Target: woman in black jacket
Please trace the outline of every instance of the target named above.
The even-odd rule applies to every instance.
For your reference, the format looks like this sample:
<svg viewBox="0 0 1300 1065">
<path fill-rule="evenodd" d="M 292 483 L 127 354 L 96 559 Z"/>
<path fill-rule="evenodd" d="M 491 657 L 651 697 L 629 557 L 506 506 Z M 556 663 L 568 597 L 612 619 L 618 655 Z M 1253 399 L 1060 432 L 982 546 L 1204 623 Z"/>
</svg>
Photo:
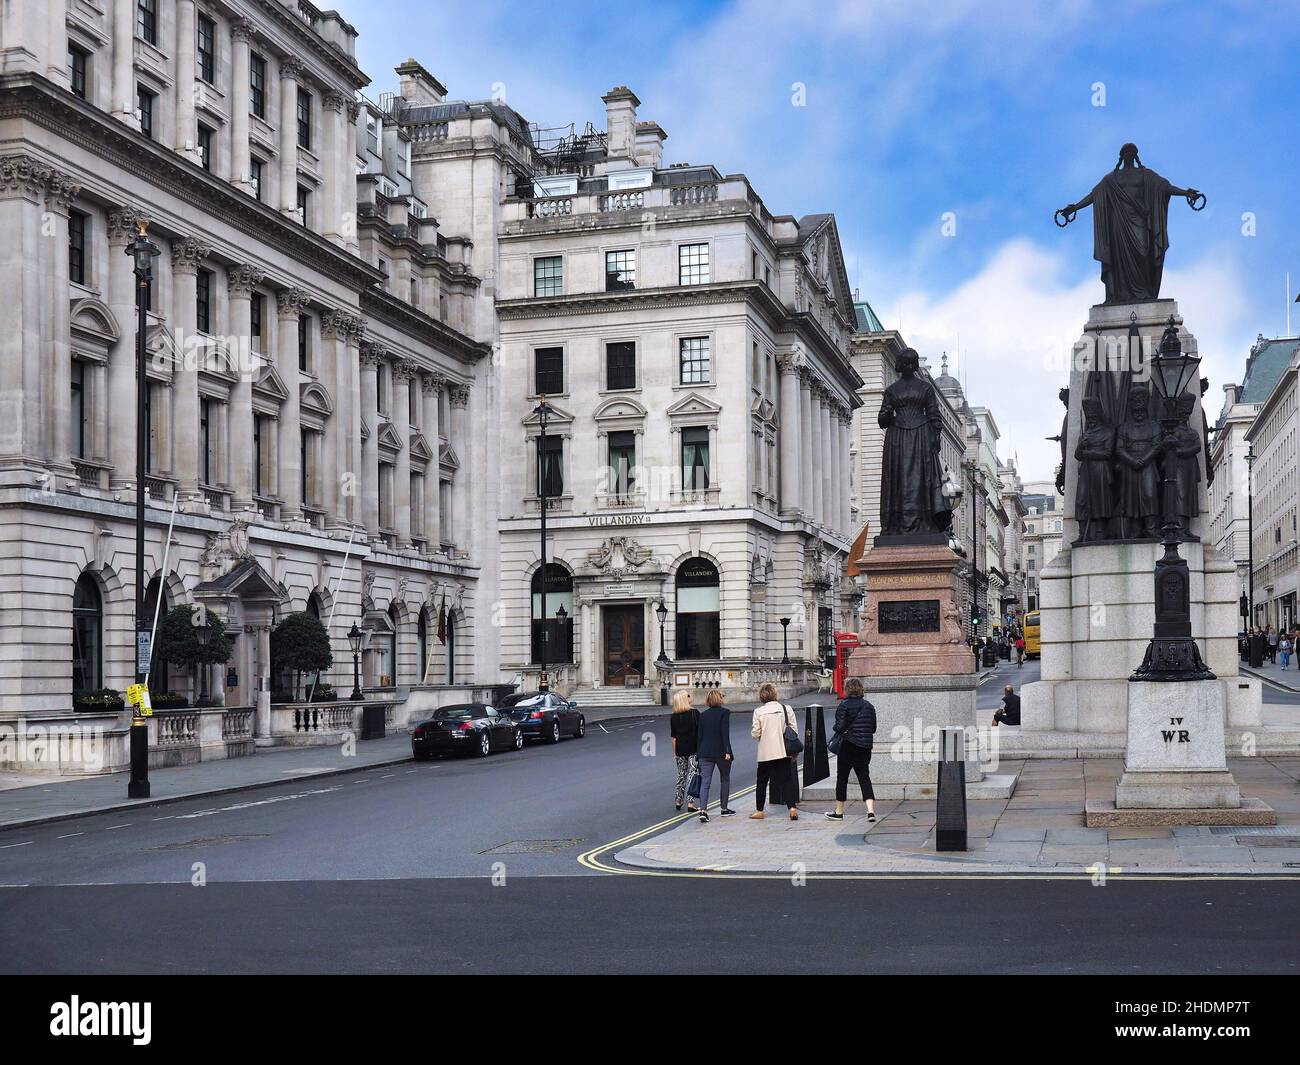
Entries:
<svg viewBox="0 0 1300 1065">
<path fill-rule="evenodd" d="M 869 774 L 869 766 L 877 724 L 875 707 L 865 699 L 863 685 L 858 678 L 849 678 L 845 686 L 846 697 L 838 704 L 833 730 L 834 735 L 842 738 L 837 757 L 836 803 L 834 811 L 826 814 L 829 819 L 842 821 L 847 797 L 848 783 L 850 772 L 855 773 L 866 805 L 868 821 L 875 822 L 874 794 Z"/>
</svg>

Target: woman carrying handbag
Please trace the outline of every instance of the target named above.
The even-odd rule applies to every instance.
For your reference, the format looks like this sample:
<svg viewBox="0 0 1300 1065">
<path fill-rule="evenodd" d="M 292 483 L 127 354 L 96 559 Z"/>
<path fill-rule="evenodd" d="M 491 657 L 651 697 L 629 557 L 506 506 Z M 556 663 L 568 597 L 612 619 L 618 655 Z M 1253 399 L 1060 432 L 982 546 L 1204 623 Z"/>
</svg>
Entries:
<svg viewBox="0 0 1300 1065">
<path fill-rule="evenodd" d="M 679 689 L 672 697 L 672 713 L 670 719 L 670 734 L 676 766 L 675 809 L 680 811 L 685 798 L 688 812 L 697 812 L 697 797 L 699 793 L 699 778 L 697 756 L 699 721 L 699 712 L 693 707 L 691 692 Z"/>
<path fill-rule="evenodd" d="M 826 813 L 827 819 L 842 820 L 847 799 L 848 778 L 851 772 L 856 774 L 867 812 L 868 822 L 875 822 L 874 795 L 869 770 L 877 722 L 874 705 L 864 699 L 864 690 L 860 678 L 849 678 L 845 685 L 846 696 L 837 707 L 832 737 L 828 743 L 828 749 L 837 756 L 835 811 Z"/>
<path fill-rule="evenodd" d="M 797 757 L 803 746 L 798 737 L 797 719 L 792 709 L 779 701 L 779 695 L 774 685 L 764 684 L 758 692 L 760 704 L 753 712 L 751 736 L 758 741 L 755 799 L 756 811 L 750 815 L 751 819 L 765 818 L 764 808 L 769 796 L 772 803 L 789 806 L 789 820 L 798 820 L 798 798 Z"/>
</svg>

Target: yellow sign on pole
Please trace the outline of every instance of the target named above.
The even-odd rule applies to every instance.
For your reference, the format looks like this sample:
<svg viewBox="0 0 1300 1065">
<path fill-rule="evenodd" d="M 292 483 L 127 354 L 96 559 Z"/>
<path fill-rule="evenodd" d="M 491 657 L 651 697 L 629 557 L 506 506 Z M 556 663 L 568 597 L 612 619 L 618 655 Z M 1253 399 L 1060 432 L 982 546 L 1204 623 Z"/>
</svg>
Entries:
<svg viewBox="0 0 1300 1065">
<path fill-rule="evenodd" d="M 126 696 L 128 704 L 138 708 L 138 713 L 142 716 L 152 716 L 152 711 L 148 688 L 143 684 L 136 683 L 128 686 Z"/>
</svg>

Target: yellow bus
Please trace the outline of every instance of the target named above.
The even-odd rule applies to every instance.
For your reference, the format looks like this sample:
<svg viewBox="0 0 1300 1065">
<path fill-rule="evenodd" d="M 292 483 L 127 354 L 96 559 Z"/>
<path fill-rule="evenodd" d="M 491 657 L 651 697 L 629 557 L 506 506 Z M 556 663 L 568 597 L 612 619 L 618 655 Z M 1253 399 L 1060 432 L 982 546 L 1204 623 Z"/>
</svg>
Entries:
<svg viewBox="0 0 1300 1065">
<path fill-rule="evenodd" d="M 1023 621 L 1023 635 L 1025 642 L 1026 658 L 1039 658 L 1041 649 L 1040 640 L 1040 615 L 1036 610 L 1025 614 Z"/>
</svg>

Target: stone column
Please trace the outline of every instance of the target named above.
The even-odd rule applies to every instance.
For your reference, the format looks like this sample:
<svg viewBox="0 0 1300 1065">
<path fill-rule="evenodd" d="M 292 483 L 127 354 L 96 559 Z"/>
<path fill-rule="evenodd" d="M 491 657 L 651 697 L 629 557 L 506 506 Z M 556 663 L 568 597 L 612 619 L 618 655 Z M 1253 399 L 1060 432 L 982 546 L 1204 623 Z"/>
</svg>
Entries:
<svg viewBox="0 0 1300 1065">
<path fill-rule="evenodd" d="M 49 309 L 51 317 L 48 350 L 50 383 L 45 415 L 51 472 L 68 474 L 72 473 L 70 407 L 71 381 L 71 340 L 69 286 L 69 247 L 68 226 L 71 201 L 81 189 L 60 171 L 52 171 L 46 190 L 47 229 L 52 229 L 45 257 Z"/>
<path fill-rule="evenodd" d="M 379 474 L 378 447 L 379 419 L 377 385 L 377 368 L 387 353 L 381 345 L 363 341 L 360 351 L 361 382 L 360 386 L 361 414 L 369 429 L 369 434 L 362 442 L 362 457 L 357 479 L 362 501 L 360 519 L 370 537 L 375 540 L 380 536 L 381 516 L 379 512 L 378 489 Z"/>
<path fill-rule="evenodd" d="M 413 548 L 410 510 L 411 506 L 410 419 L 410 391 L 411 383 L 417 372 L 416 363 L 402 360 L 393 366 L 393 421 L 402 445 L 396 459 L 394 474 L 394 523 L 399 551 Z"/>
<path fill-rule="evenodd" d="M 136 433 L 136 335 L 137 328 L 136 287 L 132 258 L 126 254 L 126 245 L 137 233 L 137 219 L 145 217 L 139 209 L 124 207 L 109 212 L 107 221 L 108 253 L 106 296 L 109 308 L 118 324 L 120 336 L 110 351 L 107 400 L 109 416 L 108 441 L 108 461 L 112 464 L 110 488 L 121 489 L 134 484 Z"/>
<path fill-rule="evenodd" d="M 841 412 L 840 421 L 840 458 L 843 465 L 840 474 L 841 514 L 841 528 L 845 536 L 851 540 L 856 530 L 853 527 L 851 502 L 853 469 L 853 464 L 850 458 L 852 421 L 852 408 Z"/>
<path fill-rule="evenodd" d="M 0 289 L 5 295 L 6 328 L 0 332 L 0 434 L 0 453 L 6 456 L 0 484 L 30 486 L 42 467 L 38 460 L 42 446 L 42 428 L 46 415 L 41 406 L 46 298 L 42 294 L 43 257 L 50 239 L 42 235 L 45 188 L 52 173 L 49 167 L 31 157 L 19 154 L 0 157 L 0 230 L 6 237 L 0 244 Z"/>
<path fill-rule="evenodd" d="M 820 409 L 820 422 L 822 502 L 821 521 L 826 528 L 833 529 L 836 523 L 836 505 L 834 487 L 838 479 L 835 474 L 835 457 L 833 453 L 831 405 L 833 401 L 829 394 L 823 394 Z"/>
<path fill-rule="evenodd" d="M 288 395 L 282 404 L 278 421 L 280 497 L 283 501 L 280 518 L 284 521 L 298 521 L 302 519 L 303 482 L 304 472 L 301 466 L 300 372 L 298 360 L 300 317 L 308 303 L 307 293 L 297 287 L 277 292 L 278 325 L 276 343 L 276 365 Z"/>
<path fill-rule="evenodd" d="M 816 499 L 814 469 L 812 400 L 811 395 L 811 371 L 805 366 L 799 370 L 799 426 L 800 436 L 798 473 L 802 513 L 805 521 L 816 522 Z"/>
<path fill-rule="evenodd" d="M 439 397 L 446 382 L 435 374 L 425 374 L 422 380 L 424 432 L 432 455 L 425 477 L 424 530 L 429 553 L 439 552 L 441 543 L 440 496 L 440 456 Z"/>
<path fill-rule="evenodd" d="M 196 272 L 211 251 L 208 245 L 193 238 L 181 238 L 171 242 L 171 255 L 173 276 L 171 326 L 179 348 L 178 361 L 172 381 L 174 427 L 172 436 L 185 442 L 175 450 L 175 472 L 182 501 L 198 499 L 198 451 L 193 440 L 199 424 L 198 365 L 201 354 L 197 344 Z"/>
<path fill-rule="evenodd" d="M 196 29 L 194 0 L 176 0 L 175 85 L 174 108 L 175 125 L 173 143 L 177 151 L 194 162 L 201 162 L 197 146 L 197 131 L 194 92 L 196 77 Z"/>
<path fill-rule="evenodd" d="M 811 489 L 810 521 L 819 525 L 824 523 L 824 496 L 821 466 L 823 457 L 822 444 L 822 393 L 820 383 L 814 382 L 810 387 L 811 421 L 811 447 L 807 459 L 807 482 Z"/>
<path fill-rule="evenodd" d="M 345 180 L 343 185 L 342 212 L 342 231 L 347 249 L 355 254 L 359 251 L 359 243 L 356 220 L 357 199 L 356 188 L 357 126 L 362 108 L 360 103 L 354 99 L 349 101 L 345 112 L 346 116 L 344 146 L 345 155 L 342 164 Z"/>
<path fill-rule="evenodd" d="M 302 62 L 294 57 L 284 57 L 280 62 L 280 136 L 279 140 L 280 158 L 279 178 L 280 186 L 280 208 L 284 214 L 297 214 L 297 170 L 298 158 L 297 135 L 297 100 L 298 80 L 303 68 Z"/>
<path fill-rule="evenodd" d="M 68 39 L 67 28 L 67 0 L 47 0 L 48 51 L 46 70 L 46 76 L 62 88 L 66 89 L 70 88 L 70 79 L 66 61 Z"/>
<path fill-rule="evenodd" d="M 780 378 L 780 456 L 780 512 L 794 514 L 801 509 L 800 483 L 801 479 L 801 459 L 800 455 L 801 435 L 800 428 L 799 359 L 797 355 L 783 354 L 778 359 Z"/>
<path fill-rule="evenodd" d="M 232 510 L 253 510 L 256 506 L 253 493 L 256 482 L 254 439 L 254 420 L 252 387 L 259 368 L 253 365 L 250 316 L 252 290 L 263 278 L 262 271 L 246 265 L 231 265 L 227 271 L 229 306 L 229 333 L 238 340 L 237 376 L 231 395 L 230 428 L 233 445 L 230 450 L 229 472 L 232 490 Z"/>
<path fill-rule="evenodd" d="M 139 130 L 139 122 L 136 116 L 136 93 L 134 73 L 134 36 L 136 5 L 132 3 L 114 3 L 112 13 L 112 91 L 111 110 L 113 115 L 133 128 Z"/>
<path fill-rule="evenodd" d="M 255 713 L 256 727 L 255 745 L 269 745 L 271 735 L 270 644 L 271 628 L 269 624 L 258 624 L 255 629 L 257 677 L 262 683 L 257 684 L 250 672 L 248 684 L 256 699 L 256 709 Z"/>
<path fill-rule="evenodd" d="M 322 160 L 324 164 L 324 200 L 320 231 L 327 239 L 342 246 L 346 244 L 342 231 L 342 214 L 347 208 L 346 179 L 351 176 L 355 182 L 355 164 L 347 158 L 346 147 L 347 139 L 345 126 L 349 100 L 345 93 L 332 89 L 324 95 L 322 108 L 324 145 Z"/>
<path fill-rule="evenodd" d="M 341 369 L 347 381 L 346 393 L 348 414 L 347 433 L 344 442 L 348 468 L 355 471 L 361 469 L 362 458 L 359 347 L 367 326 L 366 320 L 356 315 L 349 315 L 344 359 Z M 354 524 L 360 522 L 359 503 L 355 494 L 348 501 L 350 505 L 349 514 L 350 521 Z"/>
<path fill-rule="evenodd" d="M 251 176 L 251 165 L 249 139 L 250 123 L 251 43 L 254 38 L 254 25 L 248 18 L 239 18 L 232 22 L 233 51 L 231 107 L 231 180 L 236 187 L 250 194 L 254 192 Z"/>
<path fill-rule="evenodd" d="M 463 554 L 469 551 L 467 524 L 469 505 L 468 497 L 470 476 L 469 463 L 470 448 L 467 431 L 468 417 L 467 408 L 470 397 L 470 385 L 457 383 L 450 388 L 451 424 L 450 442 L 460 456 L 461 466 L 456 472 L 453 485 L 453 535 L 456 549 Z"/>
</svg>

